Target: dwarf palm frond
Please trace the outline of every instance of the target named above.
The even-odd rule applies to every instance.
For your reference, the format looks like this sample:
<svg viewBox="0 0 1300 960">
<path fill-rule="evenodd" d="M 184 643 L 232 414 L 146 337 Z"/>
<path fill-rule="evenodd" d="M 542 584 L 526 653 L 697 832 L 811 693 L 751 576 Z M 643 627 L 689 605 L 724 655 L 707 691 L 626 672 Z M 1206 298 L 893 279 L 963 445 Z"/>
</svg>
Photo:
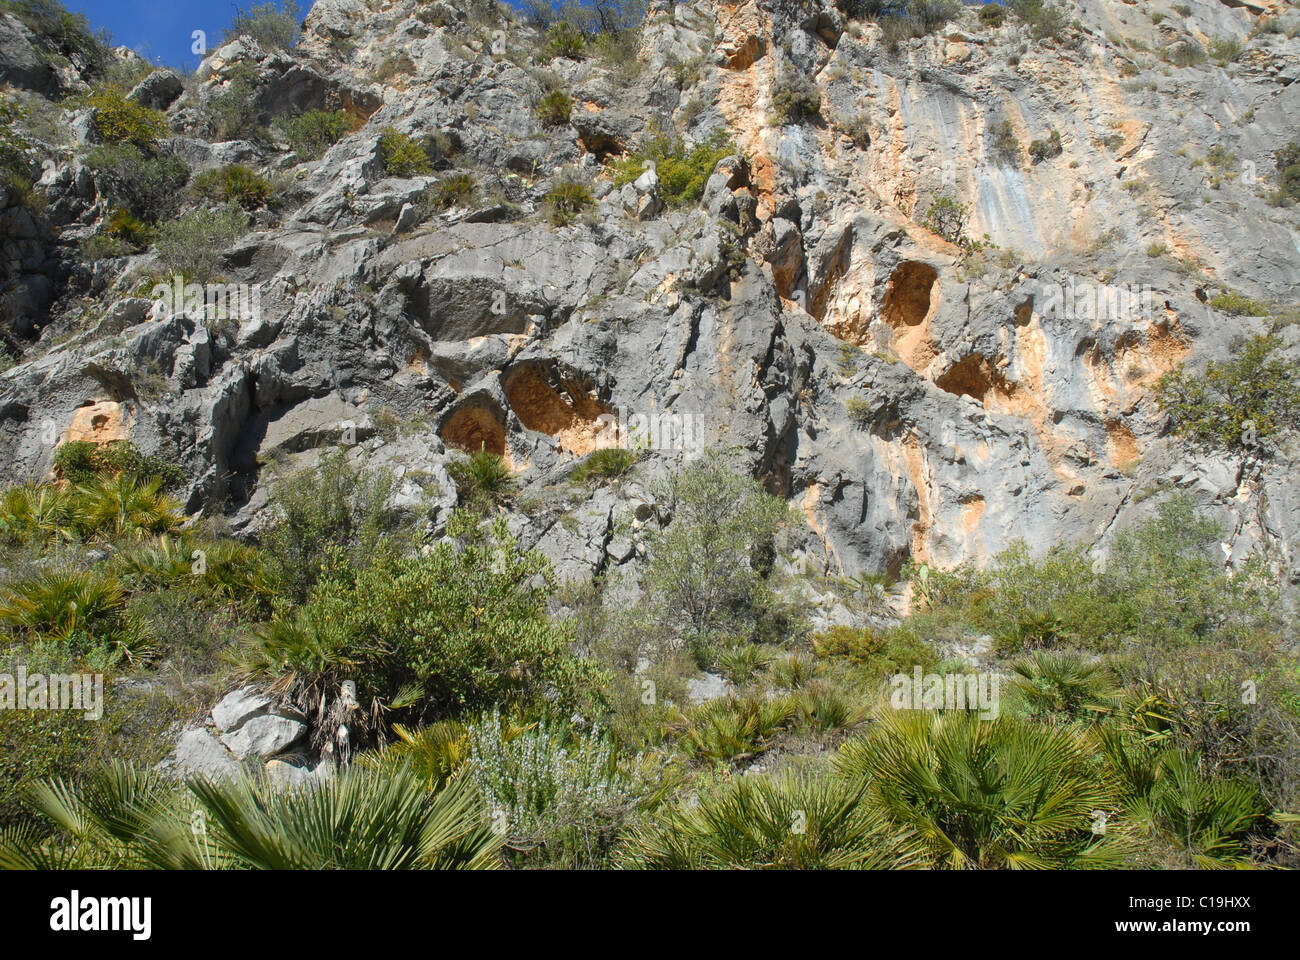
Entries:
<svg viewBox="0 0 1300 960">
<path fill-rule="evenodd" d="M 1012 667 L 1016 675 L 1012 685 L 1019 691 L 1031 713 L 1041 716 L 1069 719 L 1086 718 L 1096 719 L 1110 712 L 1117 693 L 1115 686 L 1100 662 L 1080 653 L 1068 651 L 1035 650 L 1030 655 L 1015 662 Z"/>
<path fill-rule="evenodd" d="M 501 839 L 489 828 L 474 790 L 458 781 L 433 794 L 406 768 L 389 773 L 355 767 L 323 782 L 289 790 L 252 780 L 212 782 L 196 781 L 189 785 L 206 815 L 206 828 L 223 865 L 243 869 L 479 869 L 495 867 Z"/>
<path fill-rule="evenodd" d="M 620 850 L 619 861 L 623 867 L 647 869 L 896 869 L 918 865 L 920 849 L 907 832 L 893 829 L 864 803 L 865 785 L 834 778 L 787 774 L 780 777 L 747 776 L 726 784 L 716 791 L 702 795 L 694 805 L 682 802 L 632 831 Z"/>
<path fill-rule="evenodd" d="M 11 869 L 128 869 L 149 866 L 175 866 L 175 862 L 166 852 L 166 838 L 172 831 L 163 825 L 175 818 L 169 788 L 156 771 L 140 770 L 123 762 L 115 762 L 90 775 L 76 788 L 59 778 L 34 786 L 31 790 L 33 806 L 51 820 L 58 829 L 51 836 L 43 836 L 32 828 L 15 830 L 0 839 L 0 867 Z"/>
<path fill-rule="evenodd" d="M 1098 815 L 1118 809 L 1118 791 L 1112 779 L 1098 770 L 1095 753 L 1087 741 L 1074 731 L 1004 716 L 991 721 L 963 712 L 888 711 L 870 733 L 843 746 L 836 765 L 846 775 L 869 782 L 869 797 L 892 824 L 915 831 L 935 865 L 953 868 L 1055 868 L 1112 865 L 1122 853 L 1123 832 L 1112 828 L 1106 836 L 1094 833 Z"/>
<path fill-rule="evenodd" d="M 10 539 L 22 541 L 30 540 L 51 541 L 75 539 L 76 533 L 72 516 L 71 499 L 67 492 L 57 487 L 25 485 L 7 490 L 0 499 L 0 534 Z"/>
<path fill-rule="evenodd" d="M 33 638 L 50 639 L 68 643 L 77 648 L 92 646 L 111 648 L 115 646 L 129 655 L 140 639 L 138 630 L 124 608 L 125 599 L 121 586 L 116 579 L 93 572 L 68 569 L 55 569 L 42 572 L 11 587 L 0 602 L 0 622 L 25 631 Z"/>
<path fill-rule="evenodd" d="M 1269 810 L 1257 787 L 1245 781 L 1209 777 L 1201 771 L 1197 754 L 1172 748 L 1163 748 L 1112 728 L 1098 731 L 1098 742 L 1123 791 L 1132 824 L 1146 834 L 1163 837 L 1174 845 L 1184 866 L 1207 869 L 1249 865 L 1249 836 L 1266 826 Z"/>
<path fill-rule="evenodd" d="M 84 536 L 101 535 L 139 539 L 147 535 L 163 533 L 180 526 L 185 519 L 178 503 L 160 492 L 162 482 L 160 478 L 144 480 L 123 473 L 113 477 L 102 478 L 95 483 L 78 487 L 73 496 L 74 523 Z"/>
<path fill-rule="evenodd" d="M 358 759 L 361 765 L 391 772 L 403 765 L 408 765 L 416 778 L 430 790 L 439 790 L 459 773 L 471 756 L 472 748 L 468 727 L 455 721 L 439 721 L 414 731 L 395 723 L 392 729 L 398 739 L 380 751 L 364 754 Z"/>
</svg>

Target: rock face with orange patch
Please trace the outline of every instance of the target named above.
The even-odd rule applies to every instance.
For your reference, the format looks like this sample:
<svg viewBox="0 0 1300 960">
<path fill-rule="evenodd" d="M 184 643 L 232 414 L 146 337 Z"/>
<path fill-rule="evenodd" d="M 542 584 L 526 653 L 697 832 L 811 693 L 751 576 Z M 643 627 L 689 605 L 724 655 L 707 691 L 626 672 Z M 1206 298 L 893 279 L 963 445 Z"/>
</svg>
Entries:
<svg viewBox="0 0 1300 960">
<path fill-rule="evenodd" d="M 132 418 L 130 413 L 119 401 L 103 400 L 77 409 L 64 436 L 65 442 L 90 442 L 100 444 L 131 439 Z"/>
<path fill-rule="evenodd" d="M 503 385 L 510 407 L 524 427 L 551 436 L 563 451 L 582 457 L 594 450 L 603 425 L 598 419 L 611 411 L 580 384 L 538 363 L 524 363 L 513 368 L 505 375 Z"/>
</svg>

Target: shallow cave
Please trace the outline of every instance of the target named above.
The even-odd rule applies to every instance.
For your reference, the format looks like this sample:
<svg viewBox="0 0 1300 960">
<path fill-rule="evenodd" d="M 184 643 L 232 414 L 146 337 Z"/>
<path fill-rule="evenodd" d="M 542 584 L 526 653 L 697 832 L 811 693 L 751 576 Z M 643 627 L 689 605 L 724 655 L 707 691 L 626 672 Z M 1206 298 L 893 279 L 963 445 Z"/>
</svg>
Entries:
<svg viewBox="0 0 1300 960">
<path fill-rule="evenodd" d="M 484 450 L 502 457 L 506 452 L 506 433 L 504 425 L 499 418 L 486 408 L 479 406 L 466 406 L 454 412 L 446 421 L 441 430 L 441 437 L 446 445 L 470 453 L 475 453 Z"/>
<path fill-rule="evenodd" d="M 939 290 L 938 272 L 933 266 L 915 261 L 904 261 L 897 266 L 890 276 L 881 310 L 881 318 L 885 323 L 894 328 L 918 326 L 924 322 L 938 302 Z"/>
<path fill-rule="evenodd" d="M 599 417 L 609 412 L 605 405 L 593 397 L 578 383 L 538 364 L 529 362 L 515 367 L 505 377 L 503 385 L 510 406 L 525 428 L 556 437 L 562 448 L 578 455 L 584 455 L 594 449 Z"/>
</svg>

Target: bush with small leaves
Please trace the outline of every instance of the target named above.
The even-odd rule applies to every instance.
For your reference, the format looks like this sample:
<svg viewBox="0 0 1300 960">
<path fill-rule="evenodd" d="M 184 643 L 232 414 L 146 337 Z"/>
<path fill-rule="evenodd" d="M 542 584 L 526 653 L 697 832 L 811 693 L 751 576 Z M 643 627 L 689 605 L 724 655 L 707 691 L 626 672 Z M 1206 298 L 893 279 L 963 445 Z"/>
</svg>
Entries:
<svg viewBox="0 0 1300 960">
<path fill-rule="evenodd" d="M 280 121 L 280 129 L 297 156 L 307 160 L 319 158 L 330 147 L 356 128 L 356 120 L 344 110 L 309 110 L 297 116 Z"/>
<path fill-rule="evenodd" d="M 1175 44 L 1166 49 L 1166 58 L 1176 67 L 1188 67 L 1202 64 L 1207 58 L 1206 50 L 1195 40 L 1187 40 Z"/>
<path fill-rule="evenodd" d="M 379 156 L 385 171 L 390 176 L 402 178 L 431 174 L 434 170 L 426 149 L 412 138 L 391 127 L 386 127 L 381 132 L 378 144 Z"/>
<path fill-rule="evenodd" d="M 821 106 L 821 91 L 812 79 L 788 67 L 780 73 L 772 87 L 773 119 L 779 124 L 796 123 L 804 119 L 820 116 Z"/>
<path fill-rule="evenodd" d="M 660 132 L 653 135 L 644 146 L 630 156 L 617 161 L 612 166 L 614 184 L 621 185 L 635 181 L 653 162 L 659 181 L 659 193 L 670 206 L 678 206 L 699 201 L 705 186 L 720 161 L 736 152 L 735 145 L 725 130 L 719 130 L 688 148 L 681 139 Z"/>
<path fill-rule="evenodd" d="M 124 209 L 147 223 L 155 223 L 171 215 L 179 205 L 182 191 L 190 177 L 190 170 L 183 160 L 171 154 L 150 154 L 131 144 L 99 145 L 86 154 L 85 162 L 92 172 L 97 189 L 114 205 Z"/>
<path fill-rule="evenodd" d="M 1171 417 L 1175 432 L 1201 445 L 1232 450 L 1253 449 L 1258 445 L 1275 442 L 1283 431 L 1300 425 L 1300 388 L 1294 374 L 1294 366 L 1281 355 L 1283 342 L 1279 336 L 1269 334 L 1251 337 L 1232 359 L 1224 362 L 1209 361 L 1203 371 L 1195 372 L 1180 367 L 1164 375 L 1156 386 L 1156 396 L 1161 408 Z"/>
<path fill-rule="evenodd" d="M 265 206 L 270 197 L 272 188 L 270 182 L 250 168 L 240 163 L 205 171 L 195 179 L 195 189 L 201 196 L 219 203 L 233 202 L 250 211 Z"/>
<path fill-rule="evenodd" d="M 221 258 L 233 243 L 247 232 L 249 225 L 249 216 L 237 203 L 229 203 L 214 210 L 201 209 L 193 211 L 159 226 L 155 244 L 160 264 L 165 270 L 204 282 L 215 277 Z"/>
<path fill-rule="evenodd" d="M 949 195 L 941 194 L 933 199 L 921 225 L 952 243 L 961 243 L 965 238 L 965 227 L 969 212 L 968 207 Z"/>
<path fill-rule="evenodd" d="M 142 149 L 151 149 L 155 142 L 169 132 L 165 116 L 159 112 L 130 100 L 119 90 L 109 87 L 101 87 L 90 95 L 86 101 L 92 112 L 92 122 L 97 133 L 106 142 L 118 144 L 131 144 Z"/>
<path fill-rule="evenodd" d="M 985 26 L 994 28 L 1002 26 L 1005 20 L 1006 10 L 1000 3 L 994 3 L 990 2 L 983 5 L 979 11 L 979 21 Z"/>
<path fill-rule="evenodd" d="M 295 0 L 282 0 L 279 6 L 272 2 L 256 4 L 246 11 L 237 7 L 235 16 L 225 34 L 226 41 L 248 36 L 264 48 L 270 50 L 291 48 L 297 43 L 301 32 L 301 11 Z"/>
<path fill-rule="evenodd" d="M 561 90 L 552 90 L 544 95 L 538 102 L 536 110 L 539 118 L 545 126 L 563 126 L 569 123 L 573 106 L 573 100 L 568 94 Z"/>
<path fill-rule="evenodd" d="M 1012 0 L 1011 7 L 1013 12 L 1029 26 L 1031 35 L 1035 39 L 1058 39 L 1069 24 L 1069 17 L 1065 11 L 1044 0 Z"/>
<path fill-rule="evenodd" d="M 102 478 L 109 478 L 124 474 L 145 481 L 160 480 L 162 489 L 172 489 L 180 486 L 185 477 L 180 467 L 156 457 L 145 456 L 127 439 L 100 444 L 84 441 L 68 441 L 59 446 L 55 453 L 53 465 L 58 477 L 75 486 L 90 484 Z"/>
<path fill-rule="evenodd" d="M 1063 149 L 1059 132 L 1054 129 L 1050 129 L 1047 139 L 1037 139 L 1030 142 L 1029 153 L 1033 163 L 1038 163 L 1048 159 L 1052 159 L 1061 154 Z"/>
<path fill-rule="evenodd" d="M 990 128 L 989 137 L 992 155 L 1001 163 L 1012 166 L 1020 165 L 1021 153 L 1020 143 L 1009 120 L 1004 119 L 993 124 Z"/>
<path fill-rule="evenodd" d="M 1209 42 L 1208 53 L 1210 58 L 1223 65 L 1236 60 L 1240 55 L 1243 49 L 1240 41 L 1233 37 L 1214 38 Z"/>
</svg>

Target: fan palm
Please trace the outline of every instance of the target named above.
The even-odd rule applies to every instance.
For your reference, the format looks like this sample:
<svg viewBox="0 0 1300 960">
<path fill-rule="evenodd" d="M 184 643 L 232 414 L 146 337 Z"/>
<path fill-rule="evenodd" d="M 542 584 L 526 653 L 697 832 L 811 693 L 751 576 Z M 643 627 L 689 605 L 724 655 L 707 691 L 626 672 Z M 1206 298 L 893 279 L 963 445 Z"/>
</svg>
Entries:
<svg viewBox="0 0 1300 960">
<path fill-rule="evenodd" d="M 1121 787 L 1132 823 L 1147 835 L 1162 837 L 1174 845 L 1183 866 L 1205 869 L 1249 866 L 1249 841 L 1252 834 L 1266 825 L 1269 809 L 1257 787 L 1244 781 L 1209 777 L 1202 772 L 1197 754 L 1129 736 L 1117 728 L 1099 730 L 1098 742 Z"/>
<path fill-rule="evenodd" d="M 1006 716 L 989 721 L 965 712 L 888 711 L 869 734 L 845 744 L 836 762 L 842 773 L 869 783 L 869 796 L 892 824 L 915 831 L 936 866 L 955 868 L 1056 868 L 1112 865 L 1121 854 L 1123 835 L 1113 830 L 1104 836 L 1093 833 L 1098 814 L 1118 808 L 1117 788 L 1112 779 L 1099 773 L 1095 753 L 1086 740 L 1070 728 L 1052 727 Z"/>
<path fill-rule="evenodd" d="M 479 869 L 496 867 L 500 838 L 487 827 L 474 789 L 456 782 L 433 794 L 409 771 L 348 770 L 330 779 L 289 790 L 262 778 L 175 783 L 119 763 L 91 776 L 80 789 L 55 781 L 34 790 L 35 804 L 58 828 L 52 836 L 43 838 L 30 827 L 0 832 L 0 867 L 12 869 L 76 868 L 233 869 Z"/>
<path fill-rule="evenodd" d="M 73 539 L 75 535 L 69 494 L 57 487 L 25 485 L 7 490 L 0 499 L 0 533 L 9 538 L 19 540 L 38 539 L 44 541 Z"/>
<path fill-rule="evenodd" d="M 1027 707 L 1035 715 L 1073 719 L 1090 716 L 1095 718 L 1110 711 L 1116 692 L 1101 664 L 1080 653 L 1067 651 L 1035 650 L 1027 657 L 1015 662 L 1012 667 L 1016 675 L 1013 684 L 1022 696 Z"/>
<path fill-rule="evenodd" d="M 865 785 L 831 777 L 789 774 L 778 777 L 748 776 L 731 781 L 716 791 L 699 797 L 695 805 L 683 802 L 632 831 L 620 851 L 619 861 L 623 867 L 647 869 L 882 869 L 916 866 L 920 860 L 918 844 L 906 832 L 893 829 L 864 803 Z"/>
<path fill-rule="evenodd" d="M 7 595 L 0 602 L 0 621 L 23 630 L 33 637 L 58 640 L 75 646 L 94 645 L 111 648 L 115 645 L 129 654 L 140 638 L 134 624 L 125 612 L 123 591 L 116 579 L 93 572 L 68 569 L 56 569 L 43 572 L 10 588 Z"/>
<path fill-rule="evenodd" d="M 163 533 L 180 526 L 184 519 L 178 503 L 160 492 L 162 481 L 159 477 L 143 481 L 125 472 L 113 477 L 101 478 L 97 483 L 76 487 L 73 507 L 76 526 L 86 536 L 97 534 L 138 539 L 146 535 Z"/>
</svg>

